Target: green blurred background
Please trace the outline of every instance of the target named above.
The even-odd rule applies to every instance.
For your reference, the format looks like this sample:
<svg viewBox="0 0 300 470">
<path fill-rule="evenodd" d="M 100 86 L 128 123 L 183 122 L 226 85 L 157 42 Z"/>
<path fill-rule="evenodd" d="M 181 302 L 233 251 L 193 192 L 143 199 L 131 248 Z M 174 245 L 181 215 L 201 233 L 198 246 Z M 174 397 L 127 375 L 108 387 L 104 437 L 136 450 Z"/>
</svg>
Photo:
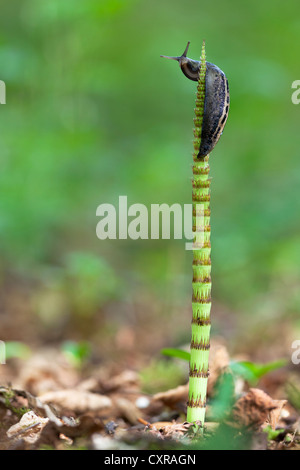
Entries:
<svg viewBox="0 0 300 470">
<path fill-rule="evenodd" d="M 57 342 L 65 339 L 88 340 L 104 359 L 114 350 L 119 352 L 141 350 L 151 355 L 160 348 L 189 342 L 190 333 L 191 255 L 179 240 L 99 241 L 96 236 L 96 207 L 102 203 L 117 204 L 119 195 L 128 195 L 128 204 L 178 203 L 186 204 L 191 202 L 192 135 L 195 84 L 184 77 L 176 63 L 161 59 L 159 54 L 180 55 L 190 39 L 189 57 L 199 59 L 203 38 L 206 42 L 207 59 L 225 71 L 230 85 L 231 107 L 224 134 L 211 156 L 212 198 L 213 334 L 229 339 L 232 352 L 244 352 L 266 344 L 264 355 L 278 357 L 300 334 L 299 312 L 300 214 L 299 107 L 291 103 L 291 83 L 299 78 L 300 9 L 298 1 L 267 0 L 263 2 L 172 0 L 153 2 L 142 0 L 12 0 L 0 3 L 0 77 L 7 85 L 7 104 L 0 107 L 0 170 L 1 339 L 35 344 Z"/>
</svg>

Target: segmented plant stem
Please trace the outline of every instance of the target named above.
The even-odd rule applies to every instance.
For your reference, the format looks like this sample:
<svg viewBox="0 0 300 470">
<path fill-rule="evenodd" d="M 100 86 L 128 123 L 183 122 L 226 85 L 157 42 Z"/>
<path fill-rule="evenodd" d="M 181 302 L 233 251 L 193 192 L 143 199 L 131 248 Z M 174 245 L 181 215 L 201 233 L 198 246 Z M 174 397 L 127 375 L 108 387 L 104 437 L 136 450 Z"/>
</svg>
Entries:
<svg viewBox="0 0 300 470">
<path fill-rule="evenodd" d="M 211 283 L 211 256 L 210 233 L 210 185 L 208 155 L 203 158 L 198 158 L 199 148 L 200 148 L 205 96 L 205 82 L 206 68 L 205 43 L 203 43 L 201 57 L 201 66 L 197 90 L 194 124 L 194 142 L 192 190 L 193 218 L 194 245 L 193 252 L 192 310 L 192 330 L 190 366 L 189 373 L 189 394 L 187 410 L 187 422 L 199 422 L 203 426 L 205 418 L 207 384 L 209 372 L 208 365 L 210 342 Z"/>
</svg>

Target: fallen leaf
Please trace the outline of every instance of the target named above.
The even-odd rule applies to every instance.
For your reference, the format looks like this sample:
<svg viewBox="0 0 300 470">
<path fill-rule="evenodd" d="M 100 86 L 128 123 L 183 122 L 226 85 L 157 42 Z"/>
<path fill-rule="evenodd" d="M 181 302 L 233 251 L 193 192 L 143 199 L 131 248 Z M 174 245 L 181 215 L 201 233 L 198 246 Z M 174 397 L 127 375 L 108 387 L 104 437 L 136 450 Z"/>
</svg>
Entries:
<svg viewBox="0 0 300 470">
<path fill-rule="evenodd" d="M 63 425 L 63 421 L 59 418 L 51 407 L 47 404 L 42 403 L 40 399 L 39 398 L 32 395 L 28 392 L 25 392 L 28 402 L 28 406 L 29 406 L 41 414 L 45 416 L 58 427 Z"/>
<path fill-rule="evenodd" d="M 185 423 L 176 423 L 176 421 L 168 422 L 170 421 L 159 421 L 150 423 L 140 418 L 138 421 L 145 425 L 145 430 L 160 438 L 163 437 L 172 439 L 176 440 L 181 438 L 186 435 L 190 427 L 193 426 L 193 423 L 183 422 Z"/>
<path fill-rule="evenodd" d="M 42 430 L 50 420 L 47 418 L 43 418 L 36 415 L 33 411 L 29 411 L 23 415 L 19 422 L 9 428 L 6 435 L 10 438 L 22 438 L 26 443 L 32 444 L 36 442 L 39 438 L 40 434 Z"/>
<path fill-rule="evenodd" d="M 75 412 L 82 413 L 89 411 L 95 411 L 104 409 L 112 406 L 112 402 L 110 398 L 103 395 L 81 391 L 81 390 L 71 389 L 64 390 L 49 392 L 39 397 L 40 401 L 45 404 L 49 404 L 50 403 L 58 406 L 63 409 L 71 410 Z"/>
<path fill-rule="evenodd" d="M 107 380 L 101 384 L 106 393 L 107 392 L 115 391 L 119 389 L 123 390 L 126 389 L 133 389 L 131 388 L 137 389 L 138 386 L 140 381 L 137 373 L 131 370 L 125 370 L 119 374 Z"/>
<path fill-rule="evenodd" d="M 153 423 L 152 426 L 157 428 L 163 435 L 169 438 L 176 439 L 181 437 L 186 434 L 191 426 L 193 426 L 193 423 L 183 422 L 185 423 L 176 423 L 174 420 L 173 422 L 161 423 Z"/>
<path fill-rule="evenodd" d="M 119 397 L 113 399 L 115 405 L 117 409 L 117 414 L 122 417 L 132 425 L 137 423 L 139 416 L 139 411 L 138 409 L 132 402 L 125 398 Z"/>
<path fill-rule="evenodd" d="M 19 387 L 32 393 L 33 395 L 38 396 L 49 391 L 59 390 L 63 388 L 70 388 L 76 385 L 78 381 L 78 372 L 72 368 L 63 354 L 54 350 L 51 349 L 43 351 L 42 353 L 37 353 L 24 363 L 24 365 L 21 370 Z"/>
<path fill-rule="evenodd" d="M 273 401 L 275 408 L 270 411 L 267 421 L 267 425 L 269 423 L 273 430 L 275 430 L 281 416 L 283 408 L 287 404 L 287 400 L 273 400 Z"/>
<path fill-rule="evenodd" d="M 186 403 L 188 399 L 188 390 L 189 384 L 185 384 L 187 385 L 182 385 L 170 390 L 163 392 L 158 393 L 153 396 L 153 400 L 156 401 L 160 401 L 171 408 L 174 408 L 180 402 L 184 402 Z"/>
<path fill-rule="evenodd" d="M 235 422 L 239 425 L 249 427 L 259 427 L 272 420 L 272 424 L 276 426 L 280 412 L 276 414 L 276 410 L 281 410 L 284 405 L 281 400 L 273 400 L 270 396 L 260 389 L 251 388 L 248 392 L 237 401 L 233 409 L 233 417 Z"/>
</svg>

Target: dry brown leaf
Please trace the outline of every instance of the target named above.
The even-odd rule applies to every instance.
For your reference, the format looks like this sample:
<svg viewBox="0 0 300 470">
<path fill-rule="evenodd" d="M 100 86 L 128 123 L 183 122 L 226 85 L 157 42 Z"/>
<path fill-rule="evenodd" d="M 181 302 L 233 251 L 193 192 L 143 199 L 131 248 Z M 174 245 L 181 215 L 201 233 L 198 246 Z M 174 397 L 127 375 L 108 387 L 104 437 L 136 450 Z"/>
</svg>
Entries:
<svg viewBox="0 0 300 470">
<path fill-rule="evenodd" d="M 162 434 L 167 437 L 169 437 L 175 439 L 181 437 L 186 434 L 188 430 L 188 429 L 194 424 L 185 422 L 186 423 L 178 423 L 174 422 L 170 423 L 153 423 L 152 426 L 156 427 L 158 430 L 158 425 L 160 425 L 159 429 Z"/>
<path fill-rule="evenodd" d="M 182 385 L 170 390 L 163 392 L 158 393 L 153 396 L 153 400 L 156 401 L 160 401 L 171 408 L 175 407 L 179 402 L 184 402 L 186 403 L 188 399 L 188 389 L 189 385 L 187 383 L 186 385 Z"/>
<path fill-rule="evenodd" d="M 151 423 L 151 427 L 155 427 L 157 430 L 161 431 L 166 435 L 174 432 L 183 434 L 187 432 L 187 431 L 191 425 L 191 423 L 183 422 L 185 423 L 177 423 L 174 421 L 170 422 L 157 422 Z"/>
<path fill-rule="evenodd" d="M 276 426 L 281 410 L 285 403 L 280 400 L 273 400 L 270 396 L 260 389 L 251 388 L 248 392 L 237 401 L 233 410 L 233 415 L 235 422 L 242 426 L 259 427 L 272 420 L 272 425 Z M 275 412 L 279 409 L 279 414 Z"/>
<path fill-rule="evenodd" d="M 150 423 L 147 422 L 142 419 L 138 420 L 147 427 L 144 429 L 160 438 L 163 437 L 174 439 L 178 439 L 185 435 L 193 424 L 194 423 L 183 422 L 185 423 L 177 423 L 174 421 L 171 422 L 167 421 L 161 421 Z"/>
<path fill-rule="evenodd" d="M 115 398 L 114 399 L 114 403 L 117 409 L 117 414 L 133 425 L 137 423 L 138 422 L 139 414 L 140 413 L 138 409 L 132 402 L 125 398 L 119 397 Z"/>
<path fill-rule="evenodd" d="M 109 379 L 102 383 L 102 386 L 106 392 L 108 392 L 115 391 L 119 389 L 122 391 L 127 390 L 131 388 L 137 389 L 138 386 L 140 381 L 137 373 L 131 370 L 125 370 L 119 374 Z"/>
<path fill-rule="evenodd" d="M 78 372 L 74 370 L 63 355 L 63 354 L 54 350 L 50 349 L 35 354 L 25 362 L 20 372 L 20 377 L 17 385 L 18 387 L 28 391 L 36 396 L 40 395 L 49 391 L 59 390 L 63 388 L 72 388 L 78 383 Z"/>
<path fill-rule="evenodd" d="M 68 389 L 64 390 L 49 392 L 39 397 L 40 401 L 43 403 L 50 403 L 60 407 L 60 408 L 69 410 L 80 413 L 84 413 L 90 411 L 95 411 L 104 409 L 112 406 L 112 402 L 110 398 L 103 395 L 86 392 L 74 389 Z"/>
<path fill-rule="evenodd" d="M 90 377 L 79 383 L 75 388 L 78 389 L 93 392 L 103 393 L 118 392 L 129 392 L 137 392 L 139 389 L 139 377 L 137 373 L 131 370 L 124 370 L 123 372 L 110 378 L 103 374 L 97 374 L 96 376 Z"/>
<path fill-rule="evenodd" d="M 287 403 L 287 400 L 273 400 L 274 406 L 277 406 L 272 410 L 270 412 L 267 420 L 267 424 L 271 424 L 269 425 L 273 428 L 271 429 L 276 429 L 276 427 L 278 424 L 279 420 L 281 416 L 282 411 L 284 407 Z"/>
<path fill-rule="evenodd" d="M 6 435 L 10 438 L 22 438 L 26 442 L 30 444 L 34 443 L 38 440 L 42 430 L 46 425 L 49 421 L 49 419 L 40 417 L 36 415 L 33 411 L 29 411 L 23 415 L 19 422 L 9 428 Z"/>
<path fill-rule="evenodd" d="M 76 388 L 79 390 L 85 391 L 88 392 L 95 392 L 99 391 L 99 380 L 95 377 L 89 377 L 78 384 Z"/>
</svg>

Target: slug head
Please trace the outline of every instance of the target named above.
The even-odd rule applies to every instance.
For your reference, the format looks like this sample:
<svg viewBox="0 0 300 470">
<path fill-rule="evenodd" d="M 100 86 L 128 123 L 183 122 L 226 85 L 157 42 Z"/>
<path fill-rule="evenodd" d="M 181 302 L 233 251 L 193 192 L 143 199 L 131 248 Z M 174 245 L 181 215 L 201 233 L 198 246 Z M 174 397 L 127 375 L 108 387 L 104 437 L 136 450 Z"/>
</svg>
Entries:
<svg viewBox="0 0 300 470">
<path fill-rule="evenodd" d="M 177 57 L 161 55 L 160 57 L 178 61 L 181 69 L 185 76 L 191 80 L 196 81 L 198 81 L 200 66 L 200 62 L 188 58 L 187 55 L 188 50 L 190 43 L 190 41 L 189 41 L 182 55 Z"/>
</svg>

